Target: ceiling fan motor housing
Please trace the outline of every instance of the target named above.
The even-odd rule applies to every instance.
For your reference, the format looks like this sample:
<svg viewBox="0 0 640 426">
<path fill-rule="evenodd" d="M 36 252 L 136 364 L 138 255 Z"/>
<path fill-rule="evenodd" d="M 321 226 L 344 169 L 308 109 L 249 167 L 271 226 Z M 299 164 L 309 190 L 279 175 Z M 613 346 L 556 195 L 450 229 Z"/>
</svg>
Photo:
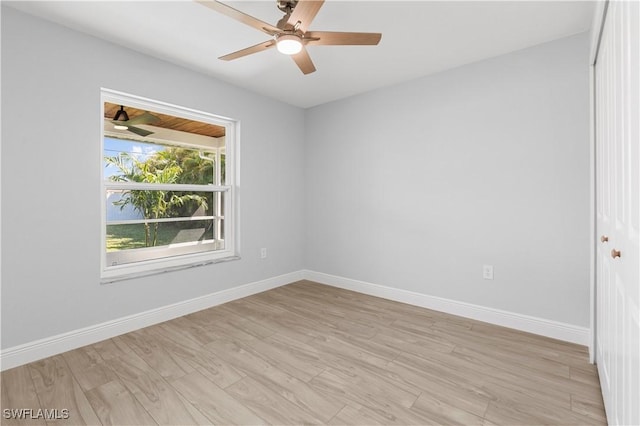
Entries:
<svg viewBox="0 0 640 426">
<path fill-rule="evenodd" d="M 280 10 L 288 15 L 290 15 L 293 10 L 298 2 L 298 0 L 276 0 L 277 5 Z"/>
</svg>

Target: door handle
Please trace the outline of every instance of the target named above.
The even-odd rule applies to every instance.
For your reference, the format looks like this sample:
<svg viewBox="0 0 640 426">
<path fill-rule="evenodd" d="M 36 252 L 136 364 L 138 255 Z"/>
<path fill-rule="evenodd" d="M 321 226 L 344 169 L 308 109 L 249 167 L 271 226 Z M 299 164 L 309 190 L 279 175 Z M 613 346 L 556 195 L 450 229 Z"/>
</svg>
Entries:
<svg viewBox="0 0 640 426">
<path fill-rule="evenodd" d="M 609 240 L 608 236 L 604 235 L 602 235 L 600 239 L 601 242 L 604 243 L 608 241 Z"/>
<path fill-rule="evenodd" d="M 611 250 L 611 257 L 615 259 L 621 257 L 621 253 L 618 249 L 617 251 L 615 248 Z"/>
</svg>

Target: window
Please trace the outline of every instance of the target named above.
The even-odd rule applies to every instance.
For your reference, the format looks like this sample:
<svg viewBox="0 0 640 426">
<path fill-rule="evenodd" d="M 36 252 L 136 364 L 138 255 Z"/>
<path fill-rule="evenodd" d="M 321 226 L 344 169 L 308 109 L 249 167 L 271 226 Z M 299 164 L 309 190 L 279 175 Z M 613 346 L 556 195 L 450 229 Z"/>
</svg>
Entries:
<svg viewBox="0 0 640 426">
<path fill-rule="evenodd" d="M 206 113 L 102 89 L 102 116 L 103 128 L 101 157 L 102 175 L 102 281 L 107 282 L 236 258 L 235 240 L 237 222 L 234 217 L 236 198 L 234 191 L 236 122 Z"/>
</svg>

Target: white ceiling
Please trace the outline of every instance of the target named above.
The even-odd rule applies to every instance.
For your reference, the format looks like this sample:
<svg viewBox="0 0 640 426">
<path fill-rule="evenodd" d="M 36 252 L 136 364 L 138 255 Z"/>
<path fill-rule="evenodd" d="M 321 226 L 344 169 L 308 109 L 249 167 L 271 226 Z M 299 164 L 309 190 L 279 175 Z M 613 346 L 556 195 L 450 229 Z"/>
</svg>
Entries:
<svg viewBox="0 0 640 426">
<path fill-rule="evenodd" d="M 268 36 L 192 1 L 82 1 L 4 2 L 15 8 L 150 55 L 196 70 L 269 97 L 305 108 L 474 62 L 588 30 L 591 26 L 594 3 L 590 1 L 381 1 L 354 0 L 348 1 L 327 0 L 310 27 L 310 30 L 381 32 L 383 36 L 379 46 L 309 46 L 309 51 L 318 71 L 304 76 L 290 59 L 273 49 L 229 62 L 221 61 L 216 57 L 268 40 Z M 225 3 L 274 25 L 282 14 L 277 8 L 274 0 L 265 1 L 229 1 Z"/>
</svg>

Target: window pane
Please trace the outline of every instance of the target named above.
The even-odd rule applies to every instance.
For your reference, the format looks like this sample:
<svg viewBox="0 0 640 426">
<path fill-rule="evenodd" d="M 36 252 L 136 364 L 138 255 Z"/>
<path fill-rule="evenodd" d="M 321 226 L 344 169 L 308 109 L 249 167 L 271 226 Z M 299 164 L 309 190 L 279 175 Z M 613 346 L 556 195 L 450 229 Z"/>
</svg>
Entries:
<svg viewBox="0 0 640 426">
<path fill-rule="evenodd" d="M 168 217 L 184 217 L 207 216 L 212 216 L 216 214 L 217 208 L 216 203 L 218 198 L 217 193 L 207 192 L 179 192 L 176 191 L 167 193 L 166 197 L 169 203 L 172 207 L 167 213 Z"/>
<path fill-rule="evenodd" d="M 104 154 L 105 180 L 116 181 L 156 183 L 198 184 L 213 184 L 215 177 L 215 154 L 214 149 L 208 151 L 128 140 L 104 137 Z"/>
<path fill-rule="evenodd" d="M 130 220 L 134 220 L 145 219 L 141 211 L 137 210 L 133 204 L 125 202 L 127 198 L 123 193 L 126 191 L 118 190 L 106 190 L 106 218 L 107 222 L 111 221 Z"/>
<path fill-rule="evenodd" d="M 112 225 L 107 225 L 107 251 L 115 251 L 164 246 L 172 244 L 176 244 L 210 240 L 214 240 L 214 220 L 208 220 L 182 221 L 177 222 L 124 224 Z"/>
<path fill-rule="evenodd" d="M 137 190 L 106 190 L 106 216 L 107 222 L 127 220 L 134 220 L 168 218 L 206 216 L 212 216 L 216 214 L 219 196 L 215 193 L 209 192 L 192 192 Z"/>
</svg>

